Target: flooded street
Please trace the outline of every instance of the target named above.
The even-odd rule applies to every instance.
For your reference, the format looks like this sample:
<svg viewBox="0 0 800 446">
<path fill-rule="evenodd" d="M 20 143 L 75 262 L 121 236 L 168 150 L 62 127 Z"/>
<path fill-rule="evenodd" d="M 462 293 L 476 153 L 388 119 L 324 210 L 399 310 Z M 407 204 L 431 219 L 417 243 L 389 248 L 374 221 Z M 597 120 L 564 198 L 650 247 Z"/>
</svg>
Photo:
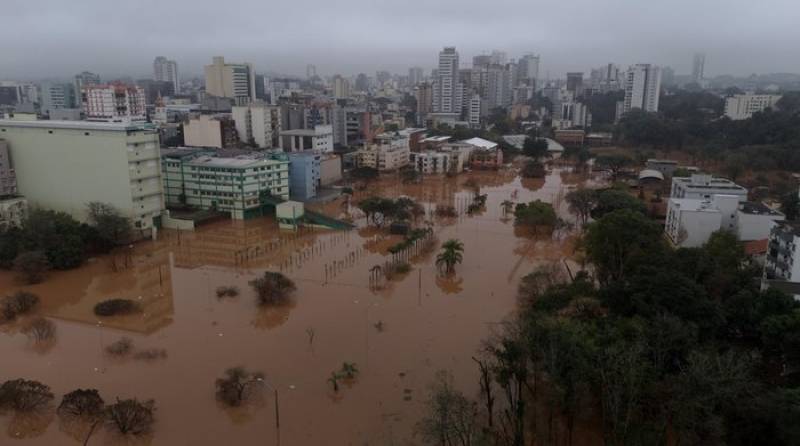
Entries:
<svg viewBox="0 0 800 446">
<path fill-rule="evenodd" d="M 20 322 L 0 327 L 0 381 L 21 377 L 51 385 L 57 406 L 63 394 L 78 388 L 97 388 L 107 403 L 119 398 L 155 399 L 157 408 L 154 435 L 137 444 L 170 445 L 310 445 L 314 444 L 391 445 L 420 444 L 412 435 L 427 398 L 427 387 L 437 370 L 451 370 L 458 386 L 470 394 L 478 393 L 477 369 L 472 358 L 494 325 L 514 310 L 518 280 L 543 261 L 560 261 L 572 254 L 572 239 L 565 233 L 539 241 L 514 228 L 512 216 L 503 217 L 502 201 L 528 202 L 537 199 L 553 203 L 567 220 L 561 172 L 555 171 L 544 180 L 522 180 L 512 171 L 474 173 L 453 178 L 426 178 L 422 184 L 407 185 L 385 178 L 356 193 L 352 203 L 368 196 L 412 196 L 424 205 L 439 243 L 454 237 L 464 242 L 464 260 L 452 278 L 438 277 L 434 253 L 411 259 L 412 271 L 372 290 L 369 269 L 388 260 L 387 248 L 402 239 L 365 226 L 365 219 L 341 199 L 318 208 L 332 216 L 352 218 L 358 229 L 342 231 L 279 232 L 273 219 L 216 222 L 191 232 L 162 231 L 159 241 L 143 243 L 126 252 L 97 259 L 78 270 L 52 273 L 42 285 L 20 287 L 8 271 L 0 272 L 0 287 L 5 295 L 19 288 L 30 290 L 43 298 L 38 313 L 49 317 L 57 324 L 57 342 L 47 349 L 35 348 L 19 330 Z M 261 401 L 237 412 L 221 407 L 215 399 L 214 382 L 228 368 L 239 365 L 265 373 L 267 384 Z M 41 445 L 80 444 L 64 432 L 57 417 L 25 423 L 0 414 L 0 444 Z M 298 285 L 291 305 L 258 309 L 248 282 L 266 270 L 283 272 Z M 95 303 L 115 296 L 141 301 L 143 313 L 99 321 L 91 311 Z M 488 197 L 484 212 L 447 219 L 432 217 L 436 204 L 454 206 L 462 214 L 474 193 L 464 184 L 471 177 Z M 105 347 L 124 336 L 132 339 L 135 350 L 166 349 L 165 359 L 113 358 L 104 353 Z M 355 362 L 361 373 L 335 393 L 327 378 L 345 362 Z M 101 429 L 88 444 L 119 444 L 111 434 Z M 237 286 L 241 292 L 238 297 L 217 299 L 218 286 Z M 276 426 L 275 389 L 277 393 L 280 427 Z"/>
</svg>

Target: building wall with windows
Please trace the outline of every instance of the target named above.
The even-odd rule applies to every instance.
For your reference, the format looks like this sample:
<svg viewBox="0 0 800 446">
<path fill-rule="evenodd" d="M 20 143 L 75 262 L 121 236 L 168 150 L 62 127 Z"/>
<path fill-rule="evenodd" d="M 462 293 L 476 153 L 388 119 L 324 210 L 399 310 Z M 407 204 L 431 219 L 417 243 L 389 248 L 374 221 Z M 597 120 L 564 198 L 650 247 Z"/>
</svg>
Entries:
<svg viewBox="0 0 800 446">
<path fill-rule="evenodd" d="M 165 202 L 170 206 L 190 206 L 196 208 L 230 213 L 233 219 L 244 219 L 261 215 L 261 206 L 260 195 L 264 193 L 285 199 L 289 199 L 289 160 L 265 158 L 261 153 L 228 158 L 214 156 L 214 152 L 192 149 L 180 148 L 178 149 L 165 149 L 161 164 Z"/>
<path fill-rule="evenodd" d="M 163 207 L 161 180 L 159 138 L 155 127 L 147 124 L 104 123 L 79 121 L 16 121 L 0 120 L 0 136 L 8 145 L 16 174 L 19 194 L 24 195 L 31 206 L 66 212 L 82 222 L 87 220 L 87 203 L 102 202 L 112 205 L 131 220 L 144 237 L 159 223 Z"/>
<path fill-rule="evenodd" d="M 732 120 L 742 120 L 751 118 L 754 113 L 761 112 L 768 108 L 772 108 L 781 99 L 782 95 L 756 94 L 741 94 L 726 98 L 724 115 Z"/>
</svg>

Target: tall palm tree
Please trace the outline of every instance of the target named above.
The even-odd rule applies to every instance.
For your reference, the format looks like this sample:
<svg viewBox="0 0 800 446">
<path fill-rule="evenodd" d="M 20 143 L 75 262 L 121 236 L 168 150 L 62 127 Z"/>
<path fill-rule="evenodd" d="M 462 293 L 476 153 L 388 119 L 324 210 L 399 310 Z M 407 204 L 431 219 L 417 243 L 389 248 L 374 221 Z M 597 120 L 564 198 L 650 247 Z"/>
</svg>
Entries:
<svg viewBox="0 0 800 446">
<path fill-rule="evenodd" d="M 436 263 L 437 267 L 441 268 L 443 265 L 447 274 L 454 272 L 455 265 L 461 263 L 463 260 L 463 256 L 464 246 L 462 242 L 456 239 L 450 239 L 442 244 L 442 252 L 437 256 Z"/>
</svg>

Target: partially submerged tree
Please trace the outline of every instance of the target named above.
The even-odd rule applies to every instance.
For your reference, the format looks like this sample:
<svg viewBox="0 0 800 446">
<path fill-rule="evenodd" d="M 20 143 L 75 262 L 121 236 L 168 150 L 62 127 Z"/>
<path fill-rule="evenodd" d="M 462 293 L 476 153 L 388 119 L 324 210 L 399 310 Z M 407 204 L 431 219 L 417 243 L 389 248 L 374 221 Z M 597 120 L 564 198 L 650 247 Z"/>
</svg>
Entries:
<svg viewBox="0 0 800 446">
<path fill-rule="evenodd" d="M 130 435 L 137 436 L 149 433 L 155 421 L 155 404 L 154 400 L 149 400 L 141 402 L 136 399 L 127 399 L 123 400 L 117 399 L 117 402 L 109 406 L 106 410 L 106 414 L 109 425 L 123 435 Z"/>
<path fill-rule="evenodd" d="M 224 377 L 216 380 L 216 394 L 218 399 L 229 406 L 236 407 L 242 405 L 250 397 L 255 390 L 264 385 L 264 374 L 260 372 L 250 372 L 242 367 L 235 367 L 226 370 Z"/>
<path fill-rule="evenodd" d="M 461 263 L 463 259 L 464 246 L 462 242 L 456 239 L 450 239 L 442 244 L 442 252 L 436 256 L 436 266 L 440 268 L 444 267 L 445 272 L 449 274 L 454 272 L 455 265 Z"/>
<path fill-rule="evenodd" d="M 96 231 L 98 239 L 104 250 L 109 250 L 118 245 L 126 243 L 130 240 L 132 227 L 130 219 L 124 216 L 113 206 L 107 203 L 95 202 L 91 202 L 87 206 L 89 221 Z"/>
<path fill-rule="evenodd" d="M 31 311 L 39 304 L 40 300 L 38 296 L 32 293 L 25 291 L 17 291 L 17 292 L 4 298 L 0 303 L 0 310 L 4 319 L 9 320 L 14 320 L 17 316 L 25 314 Z"/>
<path fill-rule="evenodd" d="M 0 408 L 5 408 L 13 410 L 17 412 L 30 412 L 36 410 L 43 409 L 53 398 L 53 394 L 48 386 L 37 381 L 21 379 L 5 381 L 0 387 Z"/>
<path fill-rule="evenodd" d="M 354 363 L 344 362 L 340 371 L 343 376 L 348 379 L 353 379 L 359 372 L 356 364 Z"/>
<path fill-rule="evenodd" d="M 14 261 L 14 268 L 21 280 L 28 284 L 34 284 L 42 282 L 46 273 L 50 268 L 50 264 L 47 257 L 43 251 L 27 251 L 19 254 Z"/>
<path fill-rule="evenodd" d="M 133 352 L 133 342 L 130 338 L 124 337 L 111 344 L 106 347 L 105 351 L 110 355 L 119 357 L 126 356 Z"/>
<path fill-rule="evenodd" d="M 584 188 L 580 188 L 566 193 L 565 199 L 569 205 L 569 210 L 577 216 L 581 226 L 585 226 L 588 222 L 589 217 L 597 202 L 597 194 L 595 190 Z"/>
<path fill-rule="evenodd" d="M 56 330 L 55 324 L 47 319 L 42 317 L 37 317 L 24 327 L 22 331 L 32 340 L 37 343 L 45 343 L 51 341 L 55 338 Z"/>
<path fill-rule="evenodd" d="M 416 429 L 426 443 L 444 446 L 468 446 L 479 444 L 481 437 L 481 431 L 476 403 L 470 400 L 462 393 L 454 388 L 452 375 L 445 371 L 438 371 L 434 382 L 431 387 L 430 395 L 426 403 L 426 411 L 421 421 L 417 424 Z"/>
<path fill-rule="evenodd" d="M 137 302 L 129 299 L 115 298 L 100 302 L 94 306 L 94 313 L 99 316 L 107 316 L 126 315 L 138 312 L 142 309 Z"/>
<path fill-rule="evenodd" d="M 259 305 L 279 305 L 287 303 L 292 293 L 296 290 L 296 286 L 292 280 L 280 273 L 267 271 L 260 277 L 250 281 L 250 283 L 257 295 L 257 301 Z"/>
<path fill-rule="evenodd" d="M 57 410 L 60 416 L 66 416 L 90 418 L 98 418 L 102 416 L 105 409 L 105 404 L 97 389 L 78 389 L 64 395 L 60 404 Z"/>
</svg>

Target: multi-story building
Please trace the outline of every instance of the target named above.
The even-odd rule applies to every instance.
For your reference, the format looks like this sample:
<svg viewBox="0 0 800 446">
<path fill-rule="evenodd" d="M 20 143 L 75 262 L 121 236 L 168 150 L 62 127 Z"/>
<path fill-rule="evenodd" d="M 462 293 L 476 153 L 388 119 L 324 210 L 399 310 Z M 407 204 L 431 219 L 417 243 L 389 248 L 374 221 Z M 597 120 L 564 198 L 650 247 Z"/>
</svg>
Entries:
<svg viewBox="0 0 800 446">
<path fill-rule="evenodd" d="M 0 138 L 0 197 L 14 196 L 17 195 L 17 184 L 15 171 L 11 163 L 11 159 L 9 153 L 8 143 L 4 140 Z"/>
<path fill-rule="evenodd" d="M 693 63 L 692 78 L 694 82 L 701 85 L 705 77 L 704 74 L 704 69 L 705 61 L 706 57 L 704 53 L 696 53 L 693 59 Z"/>
<path fill-rule="evenodd" d="M 501 167 L 503 163 L 503 153 L 498 144 L 481 138 L 476 137 L 460 142 L 474 147 L 469 152 L 469 163 L 472 168 L 481 169 L 497 169 Z"/>
<path fill-rule="evenodd" d="M 280 146 L 279 136 L 282 128 L 281 121 L 281 108 L 278 106 L 269 105 L 261 103 L 254 103 L 244 106 L 234 106 L 232 109 L 232 116 L 235 124 L 239 139 L 243 142 L 253 144 L 259 148 L 275 148 Z"/>
<path fill-rule="evenodd" d="M 459 81 L 459 54 L 454 47 L 445 47 L 439 54 L 438 68 L 435 74 L 432 89 L 432 112 L 439 114 L 452 114 L 459 115 L 462 110 L 462 101 L 463 87 Z"/>
<path fill-rule="evenodd" d="M 358 151 L 358 165 L 364 167 L 370 167 L 382 171 L 391 171 L 399 169 L 409 164 L 410 149 L 408 136 L 403 135 L 397 133 L 385 133 L 377 136 L 373 143 L 365 145 L 363 149 Z"/>
<path fill-rule="evenodd" d="M 80 96 L 84 86 L 99 85 L 101 82 L 100 75 L 87 71 L 83 71 L 74 77 L 74 90 L 77 97 L 76 100 L 76 105 L 81 105 L 80 100 Z"/>
<path fill-rule="evenodd" d="M 768 108 L 772 108 L 781 99 L 782 95 L 760 94 L 741 94 L 726 98 L 724 115 L 732 120 L 742 120 L 751 118 L 754 113 L 761 112 Z"/>
<path fill-rule="evenodd" d="M 26 220 L 28 213 L 28 205 L 27 201 L 24 197 L 16 196 L 10 197 L 0 197 L 0 230 L 4 231 L 14 227 L 21 228 Z"/>
<path fill-rule="evenodd" d="M 19 193 L 27 198 L 31 206 L 65 212 L 82 221 L 87 221 L 87 203 L 102 202 L 113 206 L 130 219 L 138 234 L 145 236 L 153 232 L 160 223 L 160 217 L 163 209 L 158 131 L 150 124 L 71 121 L 16 121 L 0 120 L 0 136 L 8 145 L 16 174 Z"/>
<path fill-rule="evenodd" d="M 413 87 L 423 82 L 424 78 L 424 72 L 422 67 L 411 67 L 409 70 L 408 80 L 409 86 Z"/>
<path fill-rule="evenodd" d="M 315 197 L 320 186 L 322 174 L 321 169 L 321 162 L 323 155 L 312 150 L 305 150 L 303 151 L 291 152 L 287 154 L 290 162 L 289 167 L 289 171 L 291 198 L 294 200 L 304 201 Z"/>
<path fill-rule="evenodd" d="M 638 64 L 630 67 L 625 76 L 625 93 L 622 111 L 623 114 L 627 113 L 634 109 L 640 109 L 647 112 L 654 112 L 658 111 L 660 91 L 661 87 L 661 72 L 659 67 L 651 64 Z"/>
<path fill-rule="evenodd" d="M 423 82 L 415 87 L 417 123 L 419 125 L 424 124 L 425 116 L 432 112 L 433 98 L 433 88 L 431 84 L 426 82 Z"/>
<path fill-rule="evenodd" d="M 796 300 L 800 300 L 800 222 L 793 222 L 783 221 L 776 224 L 771 231 L 767 247 L 762 287 L 779 289 L 793 296 Z"/>
<path fill-rule="evenodd" d="M 341 99 L 350 97 L 350 84 L 349 80 L 339 75 L 335 75 L 333 81 L 333 96 L 337 99 Z"/>
<path fill-rule="evenodd" d="M 229 114 L 217 114 L 215 115 L 197 115 L 191 116 L 183 123 L 184 137 L 184 145 L 192 147 L 205 147 L 222 149 L 236 146 L 239 142 L 238 134 L 235 123 Z"/>
<path fill-rule="evenodd" d="M 717 194 L 708 199 L 678 198 L 670 198 L 665 226 L 665 232 L 670 240 L 675 246 L 686 247 L 699 247 L 706 243 L 713 233 L 720 230 L 735 232 L 736 228 L 736 212 L 738 205 L 738 197 L 734 195 L 727 195 Z"/>
<path fill-rule="evenodd" d="M 419 172 L 425 174 L 441 174 L 455 171 L 455 162 L 458 157 L 457 152 L 422 151 L 424 152 L 410 152 L 410 164 Z"/>
<path fill-rule="evenodd" d="M 244 105 L 256 99 L 255 74 L 252 64 L 248 63 L 236 64 L 225 63 L 223 56 L 215 56 L 212 60 L 212 64 L 205 66 L 205 83 L 206 93 L 215 96 L 229 98 L 233 99 L 237 105 Z"/>
<path fill-rule="evenodd" d="M 177 62 L 173 60 L 169 60 L 163 56 L 159 56 L 155 58 L 153 65 L 154 74 L 153 78 L 155 81 L 168 82 L 172 84 L 174 93 L 179 95 L 180 91 L 180 87 L 178 75 L 178 69 Z"/>
<path fill-rule="evenodd" d="M 481 124 L 481 119 L 483 107 L 483 101 L 479 94 L 475 93 L 470 96 L 468 109 L 467 112 L 467 120 L 471 128 L 480 128 Z"/>
<path fill-rule="evenodd" d="M 507 65 L 492 64 L 485 70 L 486 76 L 486 87 L 482 92 L 482 97 L 485 102 L 485 106 L 483 108 L 485 116 L 496 108 L 506 108 L 512 104 L 512 72 Z"/>
<path fill-rule="evenodd" d="M 186 206 L 229 213 L 233 219 L 244 219 L 264 215 L 260 196 L 266 194 L 288 200 L 290 194 L 289 175 L 289 161 L 285 158 L 268 157 L 261 153 L 253 153 L 231 157 L 218 157 L 215 153 L 200 149 L 178 148 L 180 149 L 165 149 L 162 154 L 161 167 L 165 200 L 168 206 Z"/>
<path fill-rule="evenodd" d="M 525 54 L 517 62 L 517 84 L 523 84 L 534 87 L 539 76 L 539 65 L 540 57 L 537 55 L 529 54 Z"/>
<path fill-rule="evenodd" d="M 612 63 L 610 63 L 601 67 L 591 70 L 590 81 L 592 90 L 601 93 L 622 89 L 623 82 L 622 81 L 621 71 L 617 65 Z"/>
<path fill-rule="evenodd" d="M 714 177 L 708 174 L 693 174 L 689 177 L 672 177 L 671 198 L 685 199 L 683 198 L 694 199 L 709 200 L 715 195 L 734 195 L 738 197 L 738 201 L 743 202 L 747 200 L 748 193 L 747 189 L 725 178 Z"/>
<path fill-rule="evenodd" d="M 146 121 L 146 99 L 144 91 L 141 87 L 119 83 L 105 85 L 92 85 L 84 86 L 81 92 L 82 106 L 86 119 L 90 121 L 122 122 L 129 121 Z"/>
<path fill-rule="evenodd" d="M 284 130 L 280 132 L 280 139 L 282 151 L 289 152 L 312 150 L 321 153 L 333 152 L 334 147 L 333 128 L 331 125 L 320 125 L 310 129 L 306 129 Z"/>
<path fill-rule="evenodd" d="M 572 92 L 575 97 L 580 96 L 583 90 L 583 72 L 568 72 L 566 75 L 566 90 Z"/>
<path fill-rule="evenodd" d="M 40 107 L 41 113 L 49 116 L 52 110 L 61 109 L 73 109 L 79 106 L 74 88 L 72 84 L 46 82 L 41 84 Z"/>
</svg>

